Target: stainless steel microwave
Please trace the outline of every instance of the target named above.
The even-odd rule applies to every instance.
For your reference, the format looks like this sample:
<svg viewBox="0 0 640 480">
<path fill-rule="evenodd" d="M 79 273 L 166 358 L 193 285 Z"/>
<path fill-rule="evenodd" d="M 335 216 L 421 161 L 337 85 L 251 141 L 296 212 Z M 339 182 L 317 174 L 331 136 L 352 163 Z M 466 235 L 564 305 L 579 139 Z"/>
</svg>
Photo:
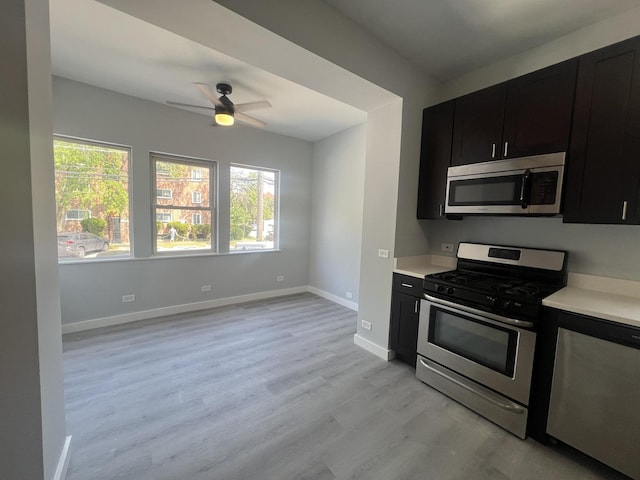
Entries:
<svg viewBox="0 0 640 480">
<path fill-rule="evenodd" d="M 448 168 L 445 210 L 445 214 L 500 214 L 523 215 L 554 215 L 560 213 L 565 161 L 566 152 L 479 163 Z"/>
</svg>

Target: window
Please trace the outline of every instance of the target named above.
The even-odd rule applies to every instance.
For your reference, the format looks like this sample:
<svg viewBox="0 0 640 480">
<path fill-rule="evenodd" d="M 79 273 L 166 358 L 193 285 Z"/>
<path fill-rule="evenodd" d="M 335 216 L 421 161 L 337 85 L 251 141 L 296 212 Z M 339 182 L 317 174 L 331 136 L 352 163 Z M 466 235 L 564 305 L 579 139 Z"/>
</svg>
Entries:
<svg viewBox="0 0 640 480">
<path fill-rule="evenodd" d="M 79 221 L 83 220 L 87 218 L 91 218 L 91 211 L 89 210 L 70 209 L 66 212 L 66 216 L 65 219 L 68 220 L 75 220 Z"/>
<path fill-rule="evenodd" d="M 130 256 L 129 207 L 129 176 L 130 148 L 84 140 L 56 136 L 53 141 L 55 181 L 56 219 L 58 235 L 58 257 L 60 261 L 112 258 Z"/>
<path fill-rule="evenodd" d="M 157 189 L 157 193 L 156 194 L 157 198 L 166 198 L 171 199 L 173 195 L 172 194 L 172 190 L 168 189 Z"/>
<path fill-rule="evenodd" d="M 279 172 L 255 167 L 232 165 L 230 171 L 230 251 L 236 251 L 274 249 L 278 247 L 278 202 Z"/>
<path fill-rule="evenodd" d="M 158 165 L 156 169 L 156 174 L 159 175 L 169 175 L 170 173 L 170 169 L 168 165 L 167 165 L 161 164 L 163 165 Z"/>
<path fill-rule="evenodd" d="M 215 235 L 212 235 L 215 223 L 214 187 L 215 189 L 215 163 L 187 158 L 153 154 L 151 156 L 154 174 L 154 185 L 156 193 L 153 204 L 153 215 L 156 220 L 156 231 L 153 250 L 157 253 L 197 253 L 216 251 Z M 171 197 L 159 194 L 166 191 L 171 191 Z"/>
</svg>

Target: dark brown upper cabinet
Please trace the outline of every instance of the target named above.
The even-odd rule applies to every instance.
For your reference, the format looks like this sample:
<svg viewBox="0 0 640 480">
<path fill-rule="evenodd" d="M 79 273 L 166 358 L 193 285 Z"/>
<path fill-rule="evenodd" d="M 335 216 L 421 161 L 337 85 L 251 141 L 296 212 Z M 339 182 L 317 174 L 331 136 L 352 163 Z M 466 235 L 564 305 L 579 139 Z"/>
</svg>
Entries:
<svg viewBox="0 0 640 480">
<path fill-rule="evenodd" d="M 563 151 L 568 150 L 576 78 L 577 60 L 573 59 L 458 98 L 456 104 L 451 165 L 458 165 Z"/>
<path fill-rule="evenodd" d="M 507 97 L 501 151 L 502 158 L 508 158 L 567 151 L 569 145 L 578 60 L 574 59 L 517 78 L 507 83 Z"/>
<path fill-rule="evenodd" d="M 579 65 L 572 135 L 570 145 L 564 215 L 564 222 L 612 224 L 639 224 L 638 212 L 640 173 L 640 36 L 585 55 L 579 58 Z"/>
<path fill-rule="evenodd" d="M 417 219 L 431 219 L 444 218 L 444 207 L 446 188 L 447 170 L 450 165 L 455 103 L 455 101 L 450 101 L 423 110 L 422 138 L 417 209 Z"/>
<path fill-rule="evenodd" d="M 451 166 L 454 166 L 493 160 L 500 158 L 500 149 L 504 120 L 506 96 L 506 84 L 502 83 L 456 99 Z"/>
</svg>

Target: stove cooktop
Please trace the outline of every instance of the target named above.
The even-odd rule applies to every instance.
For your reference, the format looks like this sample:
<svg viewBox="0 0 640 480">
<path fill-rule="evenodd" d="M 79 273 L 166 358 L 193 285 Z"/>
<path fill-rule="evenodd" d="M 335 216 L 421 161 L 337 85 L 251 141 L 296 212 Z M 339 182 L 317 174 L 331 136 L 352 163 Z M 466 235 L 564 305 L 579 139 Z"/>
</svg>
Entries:
<svg viewBox="0 0 640 480">
<path fill-rule="evenodd" d="M 549 250 L 461 242 L 458 246 L 457 259 L 457 269 L 425 276 L 423 283 L 425 294 L 443 300 L 464 305 L 512 319 L 519 319 L 534 323 L 539 317 L 543 299 L 566 285 L 566 267 L 567 251 Z"/>
<path fill-rule="evenodd" d="M 524 300 L 541 300 L 558 289 L 557 286 L 546 284 L 542 282 L 528 281 L 505 276 L 497 276 L 454 270 L 430 275 L 427 277 L 441 282 L 450 286 L 463 286 L 483 292 L 487 294 L 503 294 L 520 298 Z"/>
<path fill-rule="evenodd" d="M 555 285 L 542 282 L 523 280 L 507 276 L 489 275 L 480 273 L 455 270 L 425 276 L 423 284 L 425 293 L 435 297 L 467 305 L 481 310 L 511 318 L 515 318 L 535 322 L 539 316 L 543 299 L 563 287 L 563 285 Z"/>
</svg>

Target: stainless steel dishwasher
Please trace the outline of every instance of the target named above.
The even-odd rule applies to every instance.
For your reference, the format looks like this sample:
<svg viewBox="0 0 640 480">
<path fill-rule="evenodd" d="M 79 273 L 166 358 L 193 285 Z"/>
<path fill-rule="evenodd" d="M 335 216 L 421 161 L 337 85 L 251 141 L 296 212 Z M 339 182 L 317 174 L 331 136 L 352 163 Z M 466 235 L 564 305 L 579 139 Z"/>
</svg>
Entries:
<svg viewBox="0 0 640 480">
<path fill-rule="evenodd" d="M 547 425 L 547 434 L 636 479 L 640 479 L 640 329 L 595 321 L 582 317 L 591 324 L 602 323 L 599 329 L 590 328 L 588 334 L 566 328 L 558 328 L 555 360 Z M 578 322 L 576 330 L 580 330 Z"/>
</svg>

